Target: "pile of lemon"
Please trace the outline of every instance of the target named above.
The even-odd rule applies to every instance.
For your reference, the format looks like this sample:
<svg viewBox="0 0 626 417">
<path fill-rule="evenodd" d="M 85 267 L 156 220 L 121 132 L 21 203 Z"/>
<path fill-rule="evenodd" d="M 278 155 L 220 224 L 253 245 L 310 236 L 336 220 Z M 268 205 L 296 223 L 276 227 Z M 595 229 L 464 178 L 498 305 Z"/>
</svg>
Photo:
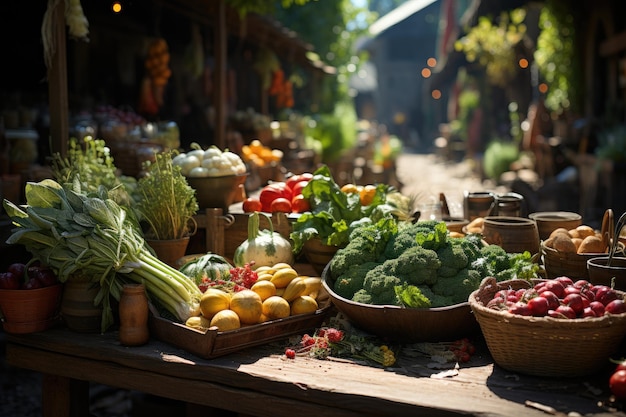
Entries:
<svg viewBox="0 0 626 417">
<path fill-rule="evenodd" d="M 186 321 L 186 325 L 193 328 L 204 330 L 215 326 L 221 332 L 237 329 L 244 325 L 251 325 L 301 314 L 314 313 L 318 308 L 317 297 L 321 288 L 321 278 L 300 275 L 292 266 L 286 263 L 279 263 L 272 266 L 262 266 L 256 269 L 259 278 L 251 288 L 236 292 L 229 292 L 216 288 L 209 288 L 204 292 L 200 301 L 200 315 L 191 317 Z"/>
</svg>

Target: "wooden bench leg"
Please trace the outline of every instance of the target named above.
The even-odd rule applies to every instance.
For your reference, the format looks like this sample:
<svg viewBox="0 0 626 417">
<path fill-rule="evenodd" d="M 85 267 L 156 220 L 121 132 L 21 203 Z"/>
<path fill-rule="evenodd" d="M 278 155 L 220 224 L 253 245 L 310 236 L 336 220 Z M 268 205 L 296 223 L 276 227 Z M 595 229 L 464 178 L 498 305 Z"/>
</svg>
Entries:
<svg viewBox="0 0 626 417">
<path fill-rule="evenodd" d="M 42 385 L 42 417 L 49 417 L 63 416 L 76 417 L 89 416 L 89 382 L 77 380 L 60 376 L 47 374 L 43 374 Z"/>
</svg>

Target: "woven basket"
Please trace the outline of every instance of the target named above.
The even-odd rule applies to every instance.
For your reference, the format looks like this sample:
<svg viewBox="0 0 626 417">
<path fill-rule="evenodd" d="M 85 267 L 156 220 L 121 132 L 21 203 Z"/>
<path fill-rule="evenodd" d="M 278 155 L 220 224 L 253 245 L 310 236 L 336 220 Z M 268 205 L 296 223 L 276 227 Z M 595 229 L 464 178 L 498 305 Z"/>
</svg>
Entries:
<svg viewBox="0 0 626 417">
<path fill-rule="evenodd" d="M 607 255 L 595 253 L 583 254 L 560 252 L 552 248 L 546 247 L 542 241 L 541 248 L 541 252 L 547 279 L 553 279 L 560 276 L 566 276 L 575 279 L 589 279 L 587 267 L 587 260 L 595 257 Z"/>
<path fill-rule="evenodd" d="M 566 276 L 575 279 L 589 279 L 587 265 L 587 261 L 592 258 L 606 255 L 606 253 L 584 253 L 584 254 L 560 252 L 552 248 L 546 247 L 542 240 L 540 249 L 547 278 L 552 279 L 561 276 Z M 611 209 L 607 209 L 603 219 L 601 233 L 607 247 L 614 237 L 613 213 Z M 620 244 L 620 252 L 623 251 L 623 245 Z"/>
<path fill-rule="evenodd" d="M 508 288 L 530 288 L 531 284 L 523 280 L 513 280 L 497 283 L 494 278 L 485 278 L 478 289 L 469 296 L 469 303 L 482 331 L 488 348 L 496 364 L 507 370 L 532 375 L 546 377 L 573 377 L 592 374 L 600 371 L 608 365 L 610 356 L 617 350 L 626 332 L 626 313 L 595 318 L 561 319 L 546 317 L 531 317 L 514 315 L 507 312 L 490 309 L 485 306 L 498 290 Z M 622 297 L 626 294 L 619 292 Z"/>
</svg>

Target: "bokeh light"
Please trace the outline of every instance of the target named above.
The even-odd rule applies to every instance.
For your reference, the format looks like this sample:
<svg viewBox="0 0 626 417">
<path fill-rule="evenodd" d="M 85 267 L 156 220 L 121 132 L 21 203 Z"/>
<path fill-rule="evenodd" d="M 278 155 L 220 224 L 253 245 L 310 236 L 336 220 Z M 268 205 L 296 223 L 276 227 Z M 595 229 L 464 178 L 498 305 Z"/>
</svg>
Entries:
<svg viewBox="0 0 626 417">
<path fill-rule="evenodd" d="M 436 89 L 431 92 L 431 94 L 432 98 L 436 100 L 440 99 L 442 94 L 441 95 L 441 91 L 437 89 Z"/>
</svg>

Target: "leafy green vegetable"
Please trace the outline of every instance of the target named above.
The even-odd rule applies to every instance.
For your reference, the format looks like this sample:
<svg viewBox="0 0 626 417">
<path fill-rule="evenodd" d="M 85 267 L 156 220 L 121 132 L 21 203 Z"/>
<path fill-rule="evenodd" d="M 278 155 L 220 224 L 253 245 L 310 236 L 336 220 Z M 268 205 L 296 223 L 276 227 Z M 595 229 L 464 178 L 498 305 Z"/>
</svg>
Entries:
<svg viewBox="0 0 626 417">
<path fill-rule="evenodd" d="M 422 292 L 417 286 L 406 284 L 408 283 L 403 283 L 402 285 L 394 287 L 396 295 L 402 306 L 413 308 L 430 308 L 431 302 Z"/>
<path fill-rule="evenodd" d="M 350 233 L 358 224 L 376 222 L 390 213 L 398 216 L 398 206 L 387 203 L 386 197 L 393 189 L 387 184 L 376 184 L 376 193 L 370 205 L 362 206 L 358 193 L 345 193 L 335 181 L 327 165 L 323 165 L 314 172 L 314 176 L 302 190 L 302 195 L 311 202 L 311 211 L 302 214 L 293 225 L 293 229 L 290 235 L 293 245 L 293 253 L 299 253 L 307 240 L 317 237 L 326 245 L 342 247 L 348 243 Z"/>
<path fill-rule="evenodd" d="M 101 287 L 94 303 L 103 306 L 101 328 L 103 332 L 114 323 L 110 297 L 119 300 L 124 283 L 134 281 L 145 285 L 149 296 L 181 321 L 185 321 L 197 309 L 201 293 L 197 285 L 185 275 L 156 258 L 145 244 L 141 230 L 135 216 L 108 196 L 108 191 L 103 185 L 94 193 L 84 194 L 77 178 L 70 184 L 63 186 L 50 178 L 37 183 L 28 182 L 25 189 L 27 204 L 22 208 L 5 199 L 4 208 L 15 226 L 7 240 L 7 244 L 22 244 L 34 257 L 52 269 L 62 283 L 76 274 L 88 277 Z"/>
</svg>

